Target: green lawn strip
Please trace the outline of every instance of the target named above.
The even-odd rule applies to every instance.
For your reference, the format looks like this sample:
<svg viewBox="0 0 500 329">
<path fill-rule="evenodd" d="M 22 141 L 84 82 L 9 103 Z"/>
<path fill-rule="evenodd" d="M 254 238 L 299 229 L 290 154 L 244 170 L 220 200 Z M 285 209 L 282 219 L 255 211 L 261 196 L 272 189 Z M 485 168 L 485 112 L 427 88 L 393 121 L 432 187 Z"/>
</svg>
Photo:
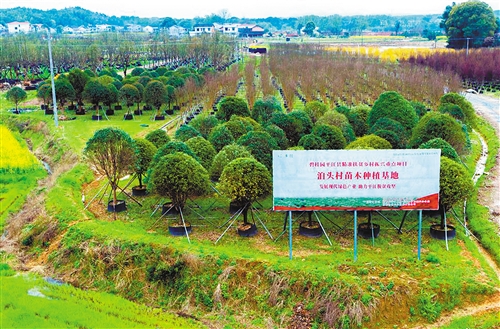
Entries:
<svg viewBox="0 0 500 329">
<path fill-rule="evenodd" d="M 500 321 L 498 311 L 494 311 L 483 314 L 466 316 L 464 317 L 458 317 L 454 319 L 447 325 L 440 328 L 442 329 L 454 329 L 458 328 L 479 329 L 494 329 L 499 327 Z"/>
<path fill-rule="evenodd" d="M 500 265 L 500 240 L 498 237 L 498 227 L 489 219 L 490 211 L 488 207 L 478 203 L 478 193 L 476 189 L 468 200 L 466 213 L 469 221 L 470 228 L 479 239 L 484 248 L 490 253 L 496 262 L 496 263 Z M 494 165 L 499 151 L 500 143 L 495 131 L 493 127 L 482 118 L 478 118 L 477 130 L 482 134 L 488 145 L 488 156 L 485 169 L 487 173 Z M 478 187 L 484 186 L 484 185 L 488 178 L 487 176 L 483 175 L 478 181 L 476 185 Z"/>
<path fill-rule="evenodd" d="M 0 283 L 2 292 L 0 306 L 2 310 L 0 317 L 0 327 L 5 328 L 154 328 L 204 328 L 201 324 L 190 319 L 185 319 L 165 312 L 160 309 L 139 305 L 114 295 L 91 291 L 85 291 L 66 284 L 58 285 L 49 283 L 36 275 L 24 274 L 13 275 L 6 268 L 6 264 L 0 264 L 4 270 L 0 272 L 2 279 Z"/>
</svg>

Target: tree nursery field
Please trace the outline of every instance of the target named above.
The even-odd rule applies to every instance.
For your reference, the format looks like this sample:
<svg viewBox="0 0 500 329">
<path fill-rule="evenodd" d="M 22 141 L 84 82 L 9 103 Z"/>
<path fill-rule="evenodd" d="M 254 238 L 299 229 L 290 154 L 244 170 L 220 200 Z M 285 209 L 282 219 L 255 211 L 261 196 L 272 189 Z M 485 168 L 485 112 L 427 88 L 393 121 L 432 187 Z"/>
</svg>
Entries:
<svg viewBox="0 0 500 329">
<path fill-rule="evenodd" d="M 153 67 L 131 66 L 127 74 L 111 66 L 63 70 L 55 77 L 58 121 L 54 120 L 50 80 L 37 81 L 35 90 L 23 87 L 22 79 L 0 92 L 1 208 L 1 327 L 280 328 L 495 328 L 499 326 L 500 282 L 499 276 L 500 250 L 498 227 L 489 220 L 489 209 L 478 200 L 478 193 L 489 181 L 482 175 L 473 181 L 477 163 L 483 161 L 487 173 L 498 160 L 499 141 L 494 127 L 477 114 L 461 92 L 474 84 L 493 91 L 499 79 L 494 65 L 483 67 L 487 72 L 476 82 L 471 75 L 449 70 L 446 54 L 460 56 L 452 51 L 417 52 L 396 61 L 373 50 L 358 51 L 321 45 L 267 44 L 267 53 L 259 56 L 243 52 L 216 57 L 217 65 L 205 66 L 208 57 L 183 65 L 161 57 Z M 274 150 L 336 150 L 433 149 L 441 149 L 440 172 L 440 212 L 424 212 L 421 239 L 418 228 L 418 211 L 333 211 L 295 211 L 290 232 L 288 212 L 273 211 L 272 183 Z M 353 218 L 381 231 L 357 237 Z M 487 56 L 498 56 L 498 49 L 472 55 L 479 63 Z M 434 226 L 447 238 L 438 240 L 430 235 Z"/>
</svg>

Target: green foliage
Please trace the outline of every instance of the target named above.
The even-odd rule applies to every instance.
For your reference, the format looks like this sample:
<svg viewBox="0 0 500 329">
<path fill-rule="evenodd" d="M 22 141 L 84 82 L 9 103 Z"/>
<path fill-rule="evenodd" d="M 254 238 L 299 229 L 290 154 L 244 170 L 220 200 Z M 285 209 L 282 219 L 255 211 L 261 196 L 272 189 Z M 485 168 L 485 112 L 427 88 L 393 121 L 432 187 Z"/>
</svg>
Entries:
<svg viewBox="0 0 500 329">
<path fill-rule="evenodd" d="M 438 109 L 440 113 L 447 114 L 448 114 L 454 118 L 459 121 L 464 121 L 465 117 L 465 116 L 461 108 L 457 105 L 449 103 L 445 103 L 440 105 Z"/>
<path fill-rule="evenodd" d="M 248 150 L 247 148 L 241 145 L 235 144 L 232 144 L 225 146 L 218 152 L 214 158 L 210 172 L 211 178 L 214 180 L 219 180 L 221 174 L 225 166 L 230 162 L 238 158 L 253 158 L 252 154 Z"/>
<path fill-rule="evenodd" d="M 241 202 L 252 202 L 271 193 L 272 189 L 272 181 L 271 176 L 266 167 L 255 159 L 247 158 L 237 158 L 226 165 L 220 178 L 220 182 L 218 185 L 218 189 L 224 194 L 228 196 L 231 200 Z"/>
<path fill-rule="evenodd" d="M 275 140 L 280 150 L 284 150 L 287 149 L 288 141 L 285 133 L 282 129 L 277 126 L 273 124 L 271 124 L 265 127 L 265 131 Z"/>
<path fill-rule="evenodd" d="M 139 182 L 139 186 L 142 187 L 142 178 L 147 171 L 150 166 L 152 160 L 157 151 L 157 149 L 155 145 L 149 141 L 145 139 L 139 138 L 135 139 L 136 150 L 135 173 L 137 174 Z"/>
<path fill-rule="evenodd" d="M 411 132 L 405 130 L 404 126 L 399 122 L 389 118 L 385 117 L 377 120 L 377 121 L 374 125 L 370 127 L 368 133 L 372 134 L 379 130 L 388 130 L 393 132 L 400 137 L 401 143 L 406 144 L 410 136 Z"/>
<path fill-rule="evenodd" d="M 76 94 L 74 89 L 70 82 L 66 79 L 62 79 L 60 78 L 55 80 L 54 85 L 57 99 L 62 108 L 66 102 L 69 101 L 75 100 Z"/>
<path fill-rule="evenodd" d="M 418 149 L 441 149 L 441 156 L 444 156 L 455 161 L 459 163 L 461 163 L 461 161 L 455 149 L 447 142 L 441 138 L 435 138 L 421 144 Z"/>
<path fill-rule="evenodd" d="M 213 145 L 216 151 L 220 151 L 224 146 L 231 144 L 234 142 L 234 138 L 231 133 L 229 129 L 223 124 L 218 125 L 212 129 L 208 137 L 208 141 Z"/>
<path fill-rule="evenodd" d="M 84 99 L 91 103 L 97 108 L 101 102 L 105 101 L 108 91 L 105 85 L 101 83 L 101 82 L 94 78 L 89 80 L 86 84 L 83 91 L 82 95 L 83 99 Z"/>
<path fill-rule="evenodd" d="M 417 304 L 417 308 L 419 315 L 426 319 L 430 322 L 436 321 L 439 317 L 441 313 L 442 307 L 440 303 L 436 300 L 436 296 L 428 293 L 421 293 L 418 299 Z"/>
<path fill-rule="evenodd" d="M 320 101 L 314 100 L 315 101 L 307 102 L 304 108 L 304 112 L 307 113 L 313 123 L 315 123 L 319 117 L 323 116 L 326 112 L 328 110 L 328 106 Z"/>
<path fill-rule="evenodd" d="M 201 136 L 200 132 L 198 132 L 195 128 L 190 125 L 183 124 L 185 125 L 182 125 L 176 130 L 175 135 L 175 139 L 185 142 L 191 138 Z"/>
<path fill-rule="evenodd" d="M 109 127 L 101 129 L 95 132 L 94 136 L 88 140 L 85 148 L 83 152 L 86 157 L 95 167 L 99 173 L 106 176 L 113 192 L 113 200 L 115 204 L 117 203 L 116 192 L 118 182 L 121 177 L 132 172 L 136 158 L 134 140 L 122 129 Z"/>
<path fill-rule="evenodd" d="M 118 98 L 124 102 L 128 109 L 128 113 L 130 113 L 130 106 L 136 103 L 139 103 L 142 97 L 140 97 L 140 92 L 137 88 L 137 87 L 131 84 L 124 84 L 120 89 Z"/>
<path fill-rule="evenodd" d="M 440 105 L 450 104 L 454 104 L 460 107 L 465 117 L 464 123 L 472 127 L 476 127 L 476 122 L 477 116 L 475 111 L 472 105 L 465 97 L 461 95 L 456 93 L 451 92 L 443 95 L 440 99 Z"/>
<path fill-rule="evenodd" d="M 498 21 L 492 9 L 487 3 L 480 1 L 469 1 L 452 6 L 448 17 L 444 23 L 447 36 L 448 36 L 448 47 L 457 49 L 469 47 L 481 47 L 486 37 L 492 37 L 498 28 Z"/>
<path fill-rule="evenodd" d="M 153 80 L 147 83 L 144 90 L 144 100 L 146 103 L 151 105 L 157 109 L 157 114 L 160 114 L 160 106 L 166 102 L 166 90 L 165 86 L 162 82 Z"/>
<path fill-rule="evenodd" d="M 354 131 L 349 121 L 345 115 L 335 110 L 328 110 L 323 116 L 318 119 L 316 124 L 324 124 L 339 127 L 348 144 L 356 139 Z"/>
<path fill-rule="evenodd" d="M 27 94 L 21 87 L 15 86 L 10 89 L 6 92 L 5 98 L 9 101 L 10 101 L 16 104 L 15 105 L 16 111 L 18 108 L 18 104 L 23 101 L 27 98 Z"/>
<path fill-rule="evenodd" d="M 416 148 L 423 143 L 435 138 L 441 138 L 445 140 L 456 150 L 458 154 L 463 154 L 465 151 L 466 137 L 461 125 L 457 121 L 447 114 L 442 114 L 438 112 L 430 112 L 423 116 L 415 127 L 410 138 L 408 145 L 411 148 Z"/>
<path fill-rule="evenodd" d="M 140 76 L 144 71 L 145 73 L 145 69 L 141 67 L 135 67 L 131 72 L 130 74 L 133 76 Z"/>
<path fill-rule="evenodd" d="M 390 143 L 386 140 L 381 137 L 377 136 L 373 134 L 369 134 L 359 138 L 356 140 L 348 144 L 345 149 L 349 150 L 358 149 L 391 149 L 392 147 Z"/>
<path fill-rule="evenodd" d="M 186 145 L 191 149 L 198 158 L 203 167 L 208 171 L 212 167 L 212 163 L 214 158 L 216 154 L 215 148 L 213 147 L 211 143 L 201 136 L 197 136 L 186 141 Z"/>
<path fill-rule="evenodd" d="M 338 127 L 325 124 L 316 124 L 313 129 L 312 133 L 322 139 L 324 145 L 324 149 L 344 149 L 346 145 L 346 140 L 343 135 L 341 130 Z"/>
<path fill-rule="evenodd" d="M 235 140 L 236 140 L 246 133 L 254 128 L 250 125 L 245 124 L 245 122 L 238 118 L 242 118 L 233 115 L 230 120 L 224 123 L 224 124 L 228 129 Z"/>
<path fill-rule="evenodd" d="M 415 101 L 410 101 L 410 103 L 415 110 L 416 113 L 419 118 L 420 118 L 428 112 L 428 111 L 427 107 L 423 103 Z"/>
<path fill-rule="evenodd" d="M 409 131 L 414 127 L 418 120 L 415 110 L 410 103 L 405 98 L 395 91 L 389 91 L 381 94 L 374 104 L 370 112 L 369 113 L 367 121 L 369 126 L 372 127 L 380 118 L 389 118 L 399 122 L 405 127 L 405 130 Z"/>
<path fill-rule="evenodd" d="M 190 125 L 200 132 L 202 136 L 206 139 L 208 139 L 208 137 L 212 129 L 217 126 L 220 122 L 214 117 L 216 116 L 208 115 L 203 115 L 203 113 L 199 115 L 198 115 L 190 121 L 189 125 Z"/>
<path fill-rule="evenodd" d="M 171 140 L 165 130 L 161 129 L 157 129 L 149 132 L 145 137 L 145 139 L 149 141 L 155 145 L 158 149 L 165 145 L 166 144 Z"/>
<path fill-rule="evenodd" d="M 367 123 L 368 115 L 371 109 L 368 105 L 361 104 L 354 107 L 346 114 L 345 114 L 354 131 L 355 135 L 359 137 L 365 135 L 368 131 L 368 125 Z"/>
<path fill-rule="evenodd" d="M 69 71 L 68 75 L 68 79 L 71 84 L 72 85 L 75 92 L 75 98 L 77 102 L 81 102 L 82 100 L 83 95 L 82 95 L 86 84 L 89 80 L 90 78 L 85 72 L 78 68 L 73 68 Z"/>
<path fill-rule="evenodd" d="M 219 105 L 219 109 L 216 114 L 217 119 L 226 121 L 230 120 L 232 115 L 245 116 L 250 117 L 250 113 L 248 105 L 244 99 L 234 96 L 226 96 L 220 101 Z"/>
<path fill-rule="evenodd" d="M 302 136 L 297 145 L 303 147 L 304 150 L 318 150 L 325 149 L 325 144 L 322 139 L 318 136 L 314 134 L 309 134 Z"/>
<path fill-rule="evenodd" d="M 237 140 L 237 144 L 241 145 L 246 147 L 254 157 L 258 161 L 263 164 L 271 171 L 272 165 L 272 151 L 278 149 L 278 146 L 274 139 L 265 131 L 250 131 Z"/>
<path fill-rule="evenodd" d="M 169 197 L 174 205 L 182 210 L 188 197 L 205 194 L 209 189 L 209 180 L 207 171 L 192 157 L 184 153 L 176 152 L 178 153 L 170 154 L 161 157 L 159 161 L 154 163 L 148 183 L 148 189 L 160 195 Z"/>
<path fill-rule="evenodd" d="M 470 196 L 473 190 L 473 185 L 472 180 L 464 167 L 456 162 L 446 157 L 442 156 L 441 158 L 440 171 L 440 202 L 445 209 L 448 210 L 453 206 L 465 200 L 469 196 Z"/>
<path fill-rule="evenodd" d="M 295 110 L 287 114 L 283 113 L 274 113 L 271 119 L 271 123 L 277 126 L 282 129 L 285 133 L 287 137 L 289 146 L 297 145 L 298 142 L 302 136 L 310 133 L 312 129 L 312 122 L 308 115 L 304 111 L 300 110 Z"/>
<path fill-rule="evenodd" d="M 255 101 L 254 105 L 251 112 L 251 117 L 258 122 L 262 124 L 267 123 L 272 117 L 273 113 L 277 113 L 282 112 L 281 103 L 273 96 L 263 98 Z"/>
<path fill-rule="evenodd" d="M 399 137 L 395 132 L 388 130 L 378 130 L 373 133 L 373 134 L 382 138 L 386 140 L 391 144 L 393 150 L 394 149 L 404 149 L 406 148 Z"/>
<path fill-rule="evenodd" d="M 158 149 L 152 161 L 153 163 L 157 163 L 160 159 L 166 155 L 171 154 L 177 153 L 178 152 L 183 153 L 189 156 L 190 156 L 197 161 L 199 161 L 198 157 L 196 155 L 189 147 L 185 142 L 174 140 L 172 140 L 167 143 L 159 148 Z"/>
</svg>

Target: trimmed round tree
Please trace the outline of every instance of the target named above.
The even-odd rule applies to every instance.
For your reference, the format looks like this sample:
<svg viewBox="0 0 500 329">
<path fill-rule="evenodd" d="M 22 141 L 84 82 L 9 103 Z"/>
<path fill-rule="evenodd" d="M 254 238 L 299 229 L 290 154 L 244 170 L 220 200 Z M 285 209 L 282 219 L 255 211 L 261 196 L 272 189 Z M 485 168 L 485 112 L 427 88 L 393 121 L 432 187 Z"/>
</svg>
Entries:
<svg viewBox="0 0 500 329">
<path fill-rule="evenodd" d="M 440 105 L 447 104 L 454 104 L 460 107 L 465 117 L 465 123 L 470 126 L 475 127 L 477 115 L 471 103 L 463 96 L 457 93 L 451 92 L 443 95 L 440 99 Z"/>
<path fill-rule="evenodd" d="M 316 124 L 324 124 L 339 127 L 348 144 L 356 139 L 354 131 L 347 117 L 343 114 L 335 110 L 329 110 L 321 117 L 317 120 Z"/>
<path fill-rule="evenodd" d="M 272 169 L 272 151 L 278 149 L 278 146 L 274 139 L 265 131 L 250 131 L 237 140 L 237 144 L 245 146 L 249 150 L 256 160 L 263 164 L 270 170 Z"/>
<path fill-rule="evenodd" d="M 133 172 L 136 159 L 136 149 L 134 141 L 126 132 L 118 128 L 108 127 L 96 131 L 94 135 L 87 141 L 86 146 L 83 152 L 85 156 L 93 165 L 99 173 L 106 176 L 111 187 L 113 199 L 113 204 L 115 207 L 118 203 L 116 191 L 118 187 L 119 179 L 124 176 Z"/>
<path fill-rule="evenodd" d="M 440 166 L 440 199 L 441 221 L 440 225 L 443 230 L 445 226 L 444 217 L 444 213 L 451 209 L 455 205 L 465 200 L 472 193 L 474 186 L 472 180 L 466 169 L 460 164 L 455 161 L 443 156 L 442 155 Z"/>
<path fill-rule="evenodd" d="M 166 155 L 176 153 L 178 152 L 187 154 L 193 158 L 197 161 L 199 161 L 198 157 L 196 155 L 189 147 L 185 142 L 173 140 L 164 145 L 158 149 L 152 161 L 155 163 L 159 161 L 159 159 Z"/>
<path fill-rule="evenodd" d="M 240 158 L 254 158 L 247 148 L 241 145 L 235 144 L 231 144 L 222 148 L 222 150 L 217 153 L 213 160 L 210 172 L 211 179 L 215 180 L 215 181 L 219 180 L 221 174 L 225 166 L 230 162 L 235 159 Z"/>
<path fill-rule="evenodd" d="M 382 138 L 386 140 L 391 144 L 393 150 L 394 149 L 406 149 L 405 145 L 397 134 L 390 130 L 377 130 L 377 131 L 373 133 L 373 134 Z"/>
<path fill-rule="evenodd" d="M 27 97 L 27 93 L 21 88 L 17 86 L 15 86 L 8 90 L 5 96 L 7 100 L 13 102 L 15 105 L 15 109 L 17 113 L 18 110 L 18 106 L 20 102 L 24 101 Z"/>
<path fill-rule="evenodd" d="M 244 205 L 243 211 L 244 221 L 243 225 L 248 225 L 247 214 L 249 208 L 251 208 L 251 203 L 262 197 L 269 195 L 272 191 L 272 180 L 271 175 L 266 167 L 255 159 L 247 158 L 239 158 L 232 161 L 226 165 L 222 173 L 218 187 L 219 190 L 233 201 Z"/>
<path fill-rule="evenodd" d="M 200 132 L 198 131 L 193 127 L 189 125 L 183 124 L 176 130 L 175 135 L 175 139 L 185 142 L 191 138 L 201 136 Z"/>
<path fill-rule="evenodd" d="M 75 91 L 73 87 L 67 78 L 64 78 L 60 77 L 55 81 L 54 85 L 55 87 L 56 97 L 59 102 L 59 108 L 61 111 L 63 115 L 64 113 L 64 105 L 65 105 L 67 101 L 71 101 L 75 100 L 76 95 Z"/>
<path fill-rule="evenodd" d="M 83 98 L 89 102 L 93 105 L 97 115 L 99 115 L 99 104 L 105 101 L 107 96 L 108 90 L 106 86 L 97 79 L 93 78 L 88 81 L 85 86 L 82 94 Z"/>
<path fill-rule="evenodd" d="M 466 137 L 465 133 L 462 129 L 462 125 L 449 115 L 436 112 L 429 112 L 421 118 L 417 125 L 414 129 L 410 140 L 408 144 L 409 148 L 416 148 L 421 144 L 435 138 L 441 138 L 445 140 L 456 150 L 458 154 L 464 154 L 466 142 Z"/>
<path fill-rule="evenodd" d="M 453 160 L 459 163 L 461 163 L 461 161 L 458 154 L 454 148 L 447 142 L 444 139 L 440 138 L 435 138 L 421 144 L 418 149 L 441 149 L 441 156 L 443 156 Z"/>
<path fill-rule="evenodd" d="M 219 109 L 216 114 L 217 119 L 226 121 L 230 120 L 232 115 L 245 116 L 250 116 L 250 112 L 248 106 L 248 105 L 244 99 L 234 96 L 226 96 L 220 101 L 219 105 Z"/>
<path fill-rule="evenodd" d="M 316 135 L 312 134 L 309 134 L 302 136 L 297 145 L 303 147 L 304 150 L 320 150 L 325 149 L 325 144 L 321 138 Z"/>
<path fill-rule="evenodd" d="M 394 91 L 389 91 L 381 94 L 374 104 L 370 112 L 369 111 L 367 122 L 370 127 L 374 125 L 380 118 L 389 118 L 401 123 L 406 130 L 409 131 L 414 127 L 418 120 L 418 117 L 413 107 L 408 100 L 398 93 Z"/>
<path fill-rule="evenodd" d="M 267 123 L 271 118 L 274 113 L 278 112 L 282 112 L 281 104 L 274 96 L 270 96 L 263 99 L 259 99 L 255 102 L 251 112 L 251 117 L 258 122 L 262 124 Z"/>
<path fill-rule="evenodd" d="M 224 123 L 223 125 L 227 127 L 234 139 L 236 140 L 247 133 L 248 131 L 253 130 L 253 126 L 247 126 L 242 120 L 238 120 L 236 116 L 233 116 L 230 120 Z"/>
<path fill-rule="evenodd" d="M 371 109 L 368 105 L 361 104 L 352 108 L 346 115 L 346 116 L 354 131 L 355 135 L 359 137 L 363 136 L 367 133 L 368 129 L 367 119 L 369 113 Z"/>
<path fill-rule="evenodd" d="M 161 196 L 170 198 L 173 206 L 182 213 L 184 207 L 188 198 L 195 196 L 202 195 L 208 192 L 209 188 L 209 179 L 207 171 L 195 159 L 188 155 L 183 153 L 179 152 L 163 156 L 152 168 L 150 176 L 148 180 L 148 190 Z M 179 225 L 182 226 L 182 217 L 179 217 Z"/>
<path fill-rule="evenodd" d="M 136 147 L 136 151 L 135 172 L 137 176 L 139 182 L 138 189 L 142 190 L 146 186 L 143 186 L 143 178 L 147 172 L 149 168 L 153 158 L 157 151 L 157 149 L 155 145 L 149 141 L 145 139 L 139 138 L 134 139 Z"/>
<path fill-rule="evenodd" d="M 127 107 L 127 114 L 131 114 L 130 110 L 130 106 L 138 102 L 140 102 L 141 98 L 140 96 L 140 92 L 137 88 L 137 87 L 131 84 L 125 84 L 120 88 L 119 93 L 119 98 Z"/>
<path fill-rule="evenodd" d="M 328 106 L 322 102 L 315 100 L 314 101 L 308 102 L 306 104 L 304 108 L 304 112 L 310 117 L 313 123 L 315 123 L 319 117 L 323 116 L 326 112 L 328 110 Z"/>
<path fill-rule="evenodd" d="M 186 141 L 186 145 L 190 148 L 199 159 L 203 167 L 208 170 L 211 168 L 213 160 L 216 154 L 215 148 L 213 147 L 211 143 L 201 136 L 197 136 Z"/>
<path fill-rule="evenodd" d="M 224 146 L 231 144 L 234 142 L 234 138 L 231 133 L 229 129 L 223 124 L 219 124 L 219 125 L 213 128 L 210 133 L 208 137 L 208 141 L 213 145 L 216 150 L 216 151 L 220 151 Z"/>
<path fill-rule="evenodd" d="M 275 140 L 279 148 L 279 149 L 283 150 L 287 149 L 288 141 L 285 132 L 279 127 L 273 124 L 269 124 L 271 125 L 266 126 L 264 130 Z"/>
<path fill-rule="evenodd" d="M 213 128 L 220 124 L 219 120 L 216 119 L 215 116 L 211 115 L 207 115 L 203 113 L 202 113 L 194 117 L 188 124 L 197 130 L 198 130 L 205 139 L 208 139 L 208 137 L 210 133 Z"/>
<path fill-rule="evenodd" d="M 457 120 L 464 122 L 465 116 L 462 110 L 458 105 L 450 103 L 442 103 L 438 108 L 439 113 L 448 114 Z"/>
<path fill-rule="evenodd" d="M 157 111 L 155 116 L 161 116 L 161 112 L 160 109 L 162 105 L 166 102 L 167 93 L 165 85 L 161 81 L 154 80 L 147 83 L 144 90 L 144 100 L 147 104 L 151 104 Z"/>
<path fill-rule="evenodd" d="M 171 140 L 165 130 L 161 129 L 157 129 L 148 133 L 145 137 L 145 139 L 149 141 L 155 145 L 158 149 L 169 142 Z"/>
<path fill-rule="evenodd" d="M 347 145 L 345 149 L 349 150 L 354 149 L 392 149 L 392 145 L 385 139 L 375 135 L 371 134 L 359 138 Z"/>
<path fill-rule="evenodd" d="M 346 145 L 346 140 L 341 131 L 338 127 L 325 124 L 317 124 L 313 129 L 312 133 L 322 139 L 324 143 L 324 149 L 344 149 Z"/>
</svg>

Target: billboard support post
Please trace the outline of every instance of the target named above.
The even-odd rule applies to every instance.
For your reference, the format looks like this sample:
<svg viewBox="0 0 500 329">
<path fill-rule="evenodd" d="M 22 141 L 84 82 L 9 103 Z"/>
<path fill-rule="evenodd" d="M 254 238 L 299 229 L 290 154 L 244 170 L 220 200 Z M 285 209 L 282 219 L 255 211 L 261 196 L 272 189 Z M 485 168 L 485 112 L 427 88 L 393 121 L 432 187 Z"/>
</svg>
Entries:
<svg viewBox="0 0 500 329">
<path fill-rule="evenodd" d="M 356 263 L 357 259 L 357 210 L 354 210 L 354 260 Z"/>
<path fill-rule="evenodd" d="M 421 246 L 422 228 L 422 210 L 419 210 L 418 221 L 418 260 L 422 259 L 421 258 Z"/>
<path fill-rule="evenodd" d="M 292 211 L 289 211 L 289 259 L 292 260 Z"/>
</svg>

